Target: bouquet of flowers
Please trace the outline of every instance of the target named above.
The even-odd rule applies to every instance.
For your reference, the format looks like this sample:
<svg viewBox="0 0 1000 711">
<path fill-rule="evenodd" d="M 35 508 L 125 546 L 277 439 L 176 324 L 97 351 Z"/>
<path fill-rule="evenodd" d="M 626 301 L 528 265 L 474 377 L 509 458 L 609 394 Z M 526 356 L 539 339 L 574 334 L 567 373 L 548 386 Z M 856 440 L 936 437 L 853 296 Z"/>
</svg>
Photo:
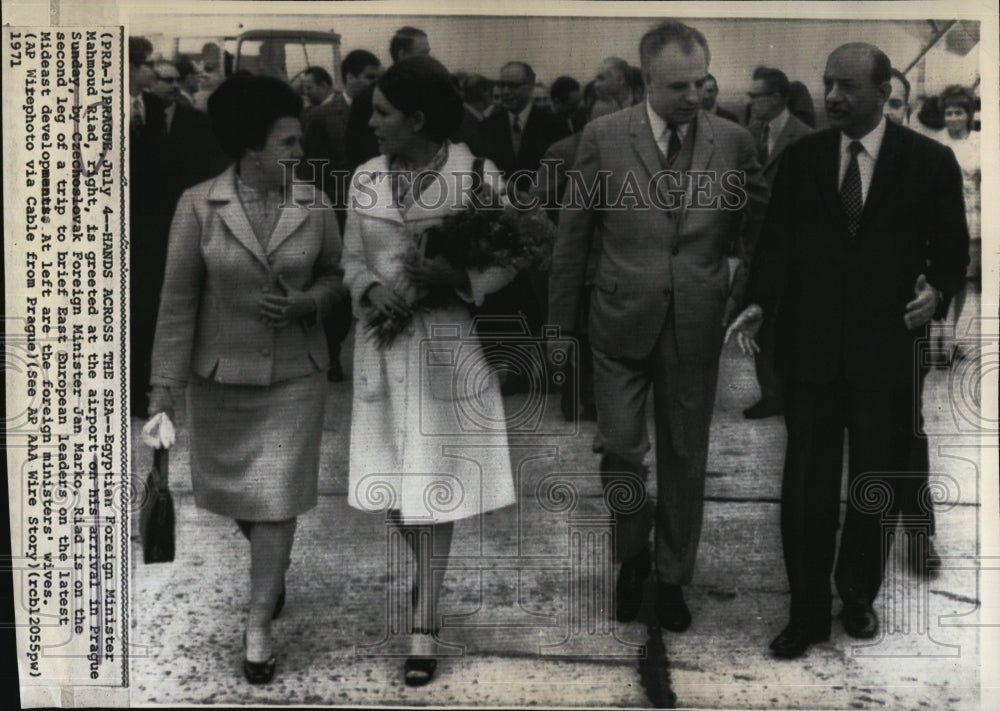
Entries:
<svg viewBox="0 0 1000 711">
<path fill-rule="evenodd" d="M 421 248 L 413 250 L 405 259 L 412 263 L 442 257 L 456 270 L 484 270 L 491 267 L 512 268 L 519 271 L 532 267 L 547 271 L 550 262 L 555 229 L 551 221 L 539 210 L 520 210 L 509 205 L 499 208 L 470 205 L 461 211 L 450 214 L 439 224 L 428 228 L 421 237 Z M 409 325 L 413 312 L 441 307 L 450 302 L 454 291 L 448 286 L 418 289 L 406 288 L 397 291 L 408 295 L 411 313 L 389 315 L 378 313 L 366 324 L 366 331 L 374 337 L 379 348 L 384 350 Z"/>
</svg>

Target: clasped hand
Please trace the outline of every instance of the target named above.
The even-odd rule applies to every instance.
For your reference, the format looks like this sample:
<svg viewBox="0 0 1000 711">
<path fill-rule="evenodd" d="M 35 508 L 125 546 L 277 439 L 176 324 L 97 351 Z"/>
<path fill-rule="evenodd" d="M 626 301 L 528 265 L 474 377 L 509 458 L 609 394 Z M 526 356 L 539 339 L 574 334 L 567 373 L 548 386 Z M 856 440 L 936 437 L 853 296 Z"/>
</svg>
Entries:
<svg viewBox="0 0 1000 711">
<path fill-rule="evenodd" d="M 313 313 L 316 307 L 314 300 L 304 292 L 291 287 L 280 274 L 277 283 L 284 293 L 280 294 L 274 293 L 265 294 L 260 301 L 260 315 L 263 322 L 272 328 L 278 329 L 295 322 Z"/>
</svg>

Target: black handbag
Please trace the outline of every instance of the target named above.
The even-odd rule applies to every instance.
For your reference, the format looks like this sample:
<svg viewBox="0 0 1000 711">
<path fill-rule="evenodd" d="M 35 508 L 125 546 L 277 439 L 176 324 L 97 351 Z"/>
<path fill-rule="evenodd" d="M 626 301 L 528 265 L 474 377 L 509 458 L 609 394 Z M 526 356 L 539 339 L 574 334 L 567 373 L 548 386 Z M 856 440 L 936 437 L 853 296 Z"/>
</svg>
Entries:
<svg viewBox="0 0 1000 711">
<path fill-rule="evenodd" d="M 143 546 L 144 563 L 173 562 L 175 553 L 175 517 L 173 500 L 168 485 L 168 449 L 155 449 L 154 454 L 153 465 L 146 482 L 146 496 L 140 517 L 140 533 Z"/>
</svg>

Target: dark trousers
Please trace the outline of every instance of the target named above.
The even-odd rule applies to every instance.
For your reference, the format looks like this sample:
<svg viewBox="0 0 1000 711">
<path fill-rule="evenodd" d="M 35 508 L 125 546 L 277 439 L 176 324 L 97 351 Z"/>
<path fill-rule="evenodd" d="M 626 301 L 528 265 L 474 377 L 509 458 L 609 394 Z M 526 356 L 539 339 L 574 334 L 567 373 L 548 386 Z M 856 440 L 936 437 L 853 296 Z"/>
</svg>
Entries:
<svg viewBox="0 0 1000 711">
<path fill-rule="evenodd" d="M 655 521 L 654 557 L 659 581 L 672 584 L 689 584 L 692 578 L 702 525 L 703 502 L 710 422 L 714 405 L 719 360 L 696 363 L 682 363 L 677 354 L 672 314 L 667 321 L 652 352 L 643 360 L 617 358 L 593 349 L 595 397 L 599 429 L 606 450 L 601 474 L 608 501 L 625 503 L 615 517 L 616 560 L 627 560 L 636 556 L 648 543 L 650 530 Z M 649 447 L 645 407 L 650 385 L 653 389 L 658 497 L 655 504 L 647 500 L 643 506 L 627 505 L 636 480 L 646 475 L 640 463 Z"/>
<path fill-rule="evenodd" d="M 536 344 L 541 336 L 542 313 L 536 298 L 535 284 L 530 273 L 522 271 L 507 286 L 486 296 L 483 305 L 476 310 L 476 333 L 483 338 L 483 353 L 487 364 L 512 384 L 517 384 L 517 389 L 536 393 L 548 391 L 547 365 L 534 348 L 525 348 L 526 340 Z"/>
<path fill-rule="evenodd" d="M 755 356 L 755 370 L 761 393 L 761 401 L 780 402 L 783 398 L 781 381 L 776 370 L 776 340 L 775 317 L 766 319 L 758 333 L 756 339 L 760 349 Z"/>
<path fill-rule="evenodd" d="M 566 364 L 566 381 L 562 387 L 561 400 L 561 410 L 566 420 L 575 420 L 583 412 L 595 410 L 594 389 L 593 380 L 594 376 L 593 357 L 587 333 L 587 324 L 589 319 L 591 287 L 585 286 L 580 302 L 579 313 L 577 322 L 580 326 L 577 336 L 577 360 Z"/>
<path fill-rule="evenodd" d="M 848 500 L 834 578 L 839 595 L 845 603 L 871 604 L 880 589 L 888 548 L 883 548 L 902 511 L 913 508 L 919 487 L 905 474 L 913 443 L 914 401 L 912 389 L 870 390 L 855 388 L 842 377 L 826 385 L 785 382 L 785 415 L 788 437 L 782 489 L 781 528 L 784 557 L 791 593 L 791 617 L 807 623 L 828 623 L 832 604 L 830 575 L 834 568 L 836 537 L 839 522 L 841 479 L 845 430 L 849 435 Z"/>
<path fill-rule="evenodd" d="M 928 370 L 921 367 L 918 377 L 918 386 L 916 390 L 916 426 L 911 429 L 913 436 L 907 470 L 911 481 L 909 485 L 913 490 L 905 493 L 903 499 L 908 505 L 902 512 L 904 527 L 925 526 L 929 536 L 933 536 L 935 532 L 936 520 L 930 500 L 921 500 L 921 489 L 926 486 L 930 469 L 929 454 L 929 443 L 925 431 L 922 409 L 924 384 Z"/>
</svg>

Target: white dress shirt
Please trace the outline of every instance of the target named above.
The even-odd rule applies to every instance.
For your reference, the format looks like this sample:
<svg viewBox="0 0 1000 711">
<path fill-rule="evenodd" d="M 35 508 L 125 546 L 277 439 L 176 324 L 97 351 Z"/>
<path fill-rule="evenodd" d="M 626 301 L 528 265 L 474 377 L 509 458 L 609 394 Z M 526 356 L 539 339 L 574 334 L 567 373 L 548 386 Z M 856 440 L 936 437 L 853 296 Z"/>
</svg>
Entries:
<svg viewBox="0 0 1000 711">
<path fill-rule="evenodd" d="M 768 127 L 768 156 L 773 155 L 776 143 L 778 138 L 781 134 L 787 124 L 790 114 L 788 109 L 784 108 L 781 112 L 767 123 Z"/>
<path fill-rule="evenodd" d="M 522 135 L 526 125 L 533 105 L 533 104 L 530 100 L 523 109 L 516 115 L 519 120 L 519 125 Z M 508 111 L 507 116 L 510 129 L 513 130 L 513 123 L 515 114 Z"/>
<path fill-rule="evenodd" d="M 668 150 L 670 135 L 670 131 L 667 122 L 658 114 L 652 108 L 647 99 L 646 106 L 647 114 L 654 138 L 659 149 L 664 156 L 668 155 Z M 677 124 L 677 131 L 678 137 L 682 144 L 684 140 L 690 124 Z"/>
<path fill-rule="evenodd" d="M 852 141 L 857 140 L 861 143 L 863 150 L 859 151 L 857 158 L 862 187 L 862 204 L 866 201 L 876 162 L 885 134 L 887 119 L 883 118 L 875 128 L 864 136 L 858 139 L 853 139 L 841 132 L 838 187 L 842 184 L 850 159 L 850 151 L 849 146 Z"/>
</svg>

